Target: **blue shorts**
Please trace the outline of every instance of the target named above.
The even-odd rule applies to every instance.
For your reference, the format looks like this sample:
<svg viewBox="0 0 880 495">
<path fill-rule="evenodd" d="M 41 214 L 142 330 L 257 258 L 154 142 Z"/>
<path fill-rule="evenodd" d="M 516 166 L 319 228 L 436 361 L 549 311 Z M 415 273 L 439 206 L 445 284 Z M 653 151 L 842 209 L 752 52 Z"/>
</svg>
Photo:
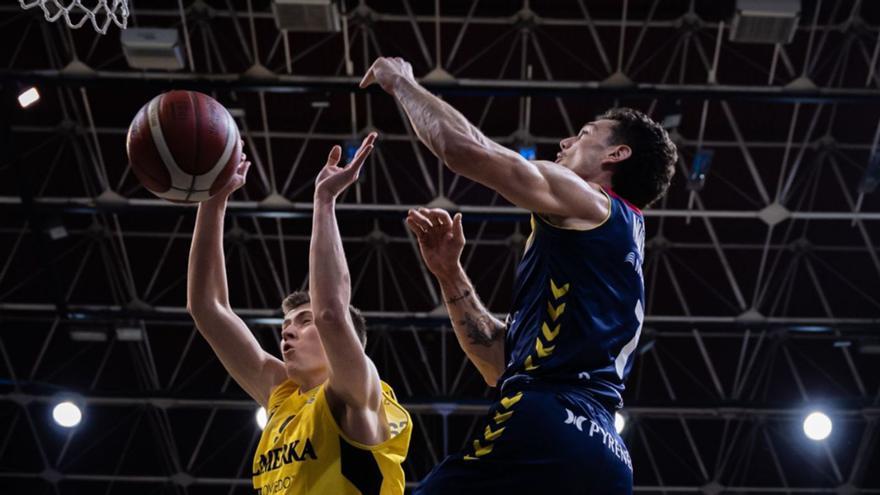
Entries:
<svg viewBox="0 0 880 495">
<path fill-rule="evenodd" d="M 413 493 L 419 495 L 469 495 L 535 493 L 585 495 L 632 495 L 632 464 L 626 447 L 614 428 L 612 415 L 596 402 L 584 399 L 584 394 L 528 387 L 523 390 L 504 390 L 500 399 L 492 407 L 465 451 L 448 457 L 433 469 Z"/>
</svg>

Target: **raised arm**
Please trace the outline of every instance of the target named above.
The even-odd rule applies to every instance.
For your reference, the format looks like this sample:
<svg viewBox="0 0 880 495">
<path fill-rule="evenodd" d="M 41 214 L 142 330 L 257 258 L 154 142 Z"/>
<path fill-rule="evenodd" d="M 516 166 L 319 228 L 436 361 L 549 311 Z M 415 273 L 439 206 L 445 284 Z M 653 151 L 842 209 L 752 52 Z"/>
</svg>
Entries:
<svg viewBox="0 0 880 495">
<path fill-rule="evenodd" d="M 461 347 L 483 377 L 487 384 L 494 387 L 504 370 L 504 339 L 506 331 L 505 325 L 491 314 L 480 301 L 473 286 L 460 264 L 460 258 L 465 242 L 459 213 L 452 220 L 446 210 L 421 208 L 409 212 L 406 222 L 418 239 L 420 250 L 426 265 L 440 283 L 445 303 L 457 339 Z"/>
<path fill-rule="evenodd" d="M 187 308 L 201 334 L 207 341 L 225 368 L 240 386 L 258 403 L 266 408 L 271 389 L 286 378 L 284 366 L 280 360 L 264 351 L 248 327 L 232 310 L 229 302 L 223 245 L 224 218 L 228 196 L 243 185 L 250 162 L 244 162 L 239 167 L 231 183 L 212 198 L 199 205 L 190 253 L 187 277 Z"/>
<path fill-rule="evenodd" d="M 535 212 L 569 218 L 600 222 L 607 216 L 609 201 L 597 187 L 589 184 L 572 171 L 548 161 L 527 161 L 519 154 L 492 141 L 450 105 L 433 95 L 415 81 L 411 66 L 401 59 L 378 58 L 361 81 L 361 88 L 376 82 L 396 99 L 405 111 L 419 139 L 454 172 L 495 190 L 513 204 Z"/>
<path fill-rule="evenodd" d="M 329 362 L 329 380 L 327 391 L 331 397 L 344 403 L 347 411 L 356 415 L 380 410 L 382 399 L 381 386 L 376 369 L 365 353 L 354 327 L 349 311 L 351 290 L 349 273 L 335 214 L 335 203 L 337 196 L 357 179 L 360 169 L 373 146 L 376 135 L 371 133 L 364 141 L 351 163 L 344 167 L 337 167 L 341 154 L 340 146 L 336 146 L 331 150 L 327 163 L 316 179 L 313 221 L 309 261 L 309 289 L 311 305 L 319 335 Z M 343 416 L 343 423 L 349 420 Z M 354 423 L 364 424 L 361 420 Z M 377 427 L 377 422 L 371 421 Z"/>
</svg>

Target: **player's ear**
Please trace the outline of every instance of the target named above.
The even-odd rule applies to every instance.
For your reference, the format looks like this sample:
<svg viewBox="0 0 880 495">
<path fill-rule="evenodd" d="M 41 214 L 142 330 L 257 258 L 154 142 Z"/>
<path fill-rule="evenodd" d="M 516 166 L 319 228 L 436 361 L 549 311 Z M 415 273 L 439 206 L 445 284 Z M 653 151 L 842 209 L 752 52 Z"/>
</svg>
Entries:
<svg viewBox="0 0 880 495">
<path fill-rule="evenodd" d="M 632 154 L 632 150 L 627 144 L 617 145 L 611 146 L 606 154 L 607 160 L 616 163 L 620 162 L 629 158 Z"/>
</svg>

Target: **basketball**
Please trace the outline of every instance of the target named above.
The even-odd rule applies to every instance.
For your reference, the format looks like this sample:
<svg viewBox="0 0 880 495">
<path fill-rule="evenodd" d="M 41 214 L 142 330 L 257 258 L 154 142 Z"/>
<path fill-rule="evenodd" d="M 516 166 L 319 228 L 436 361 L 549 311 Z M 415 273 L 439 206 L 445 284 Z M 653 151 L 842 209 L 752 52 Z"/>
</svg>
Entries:
<svg viewBox="0 0 880 495">
<path fill-rule="evenodd" d="M 240 160 L 241 150 L 240 135 L 234 120 L 224 106 L 206 94 L 197 92 L 176 90 L 158 95 L 140 109 L 129 127 L 126 148 L 132 170 L 143 186 L 157 196 L 175 202 L 194 203 L 208 199 L 227 184 Z"/>
</svg>

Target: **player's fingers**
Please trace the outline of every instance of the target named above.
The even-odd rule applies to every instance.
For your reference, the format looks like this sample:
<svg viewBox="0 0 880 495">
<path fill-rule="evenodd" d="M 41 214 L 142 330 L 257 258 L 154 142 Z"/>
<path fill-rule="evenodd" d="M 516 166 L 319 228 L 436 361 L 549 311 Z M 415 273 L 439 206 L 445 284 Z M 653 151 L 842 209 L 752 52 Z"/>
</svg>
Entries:
<svg viewBox="0 0 880 495">
<path fill-rule="evenodd" d="M 439 208 L 432 208 L 430 209 L 426 209 L 424 214 L 437 224 L 445 226 L 450 226 L 452 222 L 451 218 L 446 210 Z"/>
<path fill-rule="evenodd" d="M 426 229 L 430 229 L 434 227 L 434 224 L 428 217 L 417 210 L 410 210 L 410 214 L 417 220 L 418 220 L 420 224 L 425 226 Z"/>
<path fill-rule="evenodd" d="M 405 222 L 410 231 L 414 233 L 419 241 L 420 242 L 424 242 L 424 236 L 425 232 L 424 227 L 419 224 L 416 220 L 408 216 Z"/>
<path fill-rule="evenodd" d="M 330 152 L 328 156 L 326 166 L 336 166 L 340 159 L 342 151 L 341 147 L 338 144 L 332 147 Z"/>
<path fill-rule="evenodd" d="M 371 132 L 366 136 L 362 142 L 361 147 L 362 148 L 368 145 L 373 145 L 376 140 L 378 136 L 378 132 Z"/>
<path fill-rule="evenodd" d="M 433 227 L 433 226 L 429 219 L 423 215 L 419 214 L 416 210 L 410 210 L 408 217 L 412 219 L 424 232 L 429 232 Z"/>
<path fill-rule="evenodd" d="M 358 177 L 367 157 L 373 149 L 373 145 L 371 143 L 365 147 L 362 147 L 358 152 L 353 161 L 346 167 L 354 177 Z"/>
<path fill-rule="evenodd" d="M 422 215 L 418 214 L 415 210 L 409 210 L 407 218 L 415 225 L 417 225 L 421 231 L 427 231 L 431 226 L 430 221 Z"/>
<path fill-rule="evenodd" d="M 453 226 L 452 231 L 454 238 L 464 242 L 464 237 L 462 223 L 462 217 L 461 213 L 456 213 L 453 219 Z"/>
<path fill-rule="evenodd" d="M 372 132 L 365 137 L 351 162 L 345 167 L 347 168 L 352 167 L 359 168 L 359 164 L 363 163 L 363 162 L 372 150 L 374 146 L 373 145 L 378 133 Z"/>
</svg>

